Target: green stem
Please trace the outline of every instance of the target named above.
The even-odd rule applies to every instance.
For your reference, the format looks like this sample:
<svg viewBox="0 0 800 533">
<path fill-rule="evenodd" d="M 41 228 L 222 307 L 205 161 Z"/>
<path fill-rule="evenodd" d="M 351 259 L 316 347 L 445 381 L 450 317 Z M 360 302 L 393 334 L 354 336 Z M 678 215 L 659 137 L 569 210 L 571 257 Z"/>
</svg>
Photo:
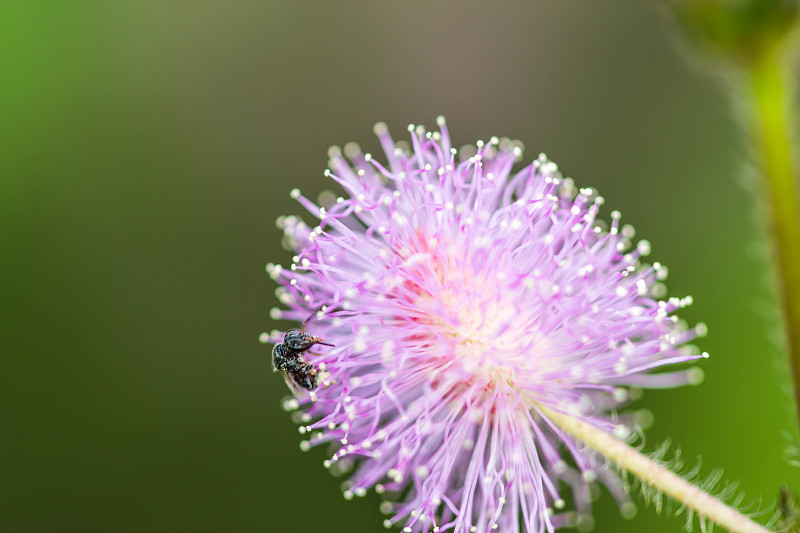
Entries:
<svg viewBox="0 0 800 533">
<path fill-rule="evenodd" d="M 765 47 L 752 64 L 749 71 L 752 97 L 751 118 L 761 170 L 761 188 L 764 199 L 763 212 L 766 218 L 766 228 L 770 235 L 772 243 L 772 259 L 777 268 L 778 293 L 784 316 L 784 322 L 797 411 L 800 416 L 800 215 L 796 179 L 792 167 L 790 101 L 791 92 L 786 85 L 787 76 L 782 59 L 782 47 L 776 44 Z"/>
<path fill-rule="evenodd" d="M 559 428 L 594 451 L 602 455 L 649 486 L 653 487 L 696 512 L 701 520 L 708 520 L 721 526 L 731 533 L 769 533 L 769 530 L 753 521 L 748 517 L 664 467 L 657 462 L 645 456 L 624 442 L 577 418 L 556 412 L 539 405 L 539 409 Z"/>
</svg>

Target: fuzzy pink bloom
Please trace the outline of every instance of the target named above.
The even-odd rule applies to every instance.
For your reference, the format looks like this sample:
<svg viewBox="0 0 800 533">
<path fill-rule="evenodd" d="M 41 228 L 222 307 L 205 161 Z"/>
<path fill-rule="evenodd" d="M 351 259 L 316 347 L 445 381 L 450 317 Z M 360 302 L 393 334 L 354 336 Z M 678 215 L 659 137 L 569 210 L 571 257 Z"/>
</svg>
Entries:
<svg viewBox="0 0 800 533">
<path fill-rule="evenodd" d="M 347 192 L 328 207 L 319 207 L 295 190 L 291 194 L 320 221 L 313 229 L 294 216 L 279 218 L 286 242 L 296 253 L 290 270 L 268 264 L 286 311 L 274 310 L 274 316 L 301 321 L 317 306 L 327 306 L 307 328 L 333 345 L 305 358 L 319 370 L 319 387 L 285 402 L 289 409 L 301 409 L 303 448 L 333 442 L 335 451 L 325 465 L 352 473 L 344 488 L 346 498 L 363 495 L 370 487 L 385 496 L 386 527 L 397 524 L 409 532 L 543 532 L 589 517 L 589 483 L 603 481 L 626 511 L 631 506 L 612 466 L 565 435 L 549 420 L 540 407 L 566 413 L 622 437 L 636 432 L 634 421 L 614 411 L 630 400 L 629 387 L 663 388 L 686 384 L 698 376 L 695 369 L 659 373 L 660 367 L 703 357 L 691 346 L 681 346 L 703 333 L 704 325 L 690 330 L 670 313 L 691 302 L 689 298 L 660 301 L 666 268 L 641 261 L 650 251 L 646 240 L 632 246 L 633 228 L 619 226 L 619 212 L 612 212 L 610 228 L 596 217 L 603 200 L 594 189 L 579 189 L 543 156 L 516 172 L 511 170 L 523 151 L 517 142 L 494 138 L 460 153 L 452 147 L 443 118 L 436 132 L 410 126 L 411 143 L 394 143 L 384 124 L 375 125 L 387 162 L 380 163 L 351 144 L 346 149 L 349 161 L 335 148 L 331 150 L 329 176 Z M 565 499 L 572 501 L 576 512 L 565 510 Z M 274 335 L 263 340 L 282 342 Z"/>
</svg>

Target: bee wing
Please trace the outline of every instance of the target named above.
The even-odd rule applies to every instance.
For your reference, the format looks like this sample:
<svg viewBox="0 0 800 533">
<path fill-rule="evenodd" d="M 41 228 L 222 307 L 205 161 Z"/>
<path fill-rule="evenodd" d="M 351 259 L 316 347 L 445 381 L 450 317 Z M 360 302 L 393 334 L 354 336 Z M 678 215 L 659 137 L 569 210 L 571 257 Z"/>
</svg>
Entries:
<svg viewBox="0 0 800 533">
<path fill-rule="evenodd" d="M 287 386 L 295 397 L 301 397 L 303 394 L 309 392 L 304 389 L 295 383 L 291 376 L 286 371 L 282 371 L 283 376 Z"/>
</svg>

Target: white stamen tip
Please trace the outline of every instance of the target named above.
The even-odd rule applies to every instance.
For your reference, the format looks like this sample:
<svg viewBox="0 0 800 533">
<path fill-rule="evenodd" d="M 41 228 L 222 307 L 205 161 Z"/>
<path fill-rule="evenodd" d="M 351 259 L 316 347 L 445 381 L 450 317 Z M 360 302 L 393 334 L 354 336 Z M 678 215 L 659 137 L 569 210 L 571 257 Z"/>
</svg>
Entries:
<svg viewBox="0 0 800 533">
<path fill-rule="evenodd" d="M 388 128 L 386 123 L 381 121 L 374 124 L 373 130 L 374 134 L 379 136 L 384 134 L 388 132 Z"/>
<path fill-rule="evenodd" d="M 693 385 L 697 385 L 701 384 L 704 380 L 704 372 L 701 368 L 693 367 L 688 370 L 687 375 L 689 384 Z"/>
</svg>

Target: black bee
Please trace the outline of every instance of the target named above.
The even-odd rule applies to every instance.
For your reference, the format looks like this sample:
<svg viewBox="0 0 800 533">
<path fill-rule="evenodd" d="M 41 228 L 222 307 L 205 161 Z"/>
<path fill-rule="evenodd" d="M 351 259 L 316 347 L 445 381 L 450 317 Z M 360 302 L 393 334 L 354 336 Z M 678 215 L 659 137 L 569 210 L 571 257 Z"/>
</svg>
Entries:
<svg viewBox="0 0 800 533">
<path fill-rule="evenodd" d="M 282 344 L 276 344 L 272 351 L 274 371 L 282 371 L 289 385 L 294 384 L 309 391 L 314 390 L 317 386 L 317 370 L 314 365 L 305 361 L 301 353 L 310 349 L 313 345 L 318 344 L 329 346 L 335 346 L 315 336 L 305 333 L 305 329 L 308 323 L 323 307 L 319 307 L 303 323 L 302 330 L 294 329 L 287 331 Z"/>
</svg>

